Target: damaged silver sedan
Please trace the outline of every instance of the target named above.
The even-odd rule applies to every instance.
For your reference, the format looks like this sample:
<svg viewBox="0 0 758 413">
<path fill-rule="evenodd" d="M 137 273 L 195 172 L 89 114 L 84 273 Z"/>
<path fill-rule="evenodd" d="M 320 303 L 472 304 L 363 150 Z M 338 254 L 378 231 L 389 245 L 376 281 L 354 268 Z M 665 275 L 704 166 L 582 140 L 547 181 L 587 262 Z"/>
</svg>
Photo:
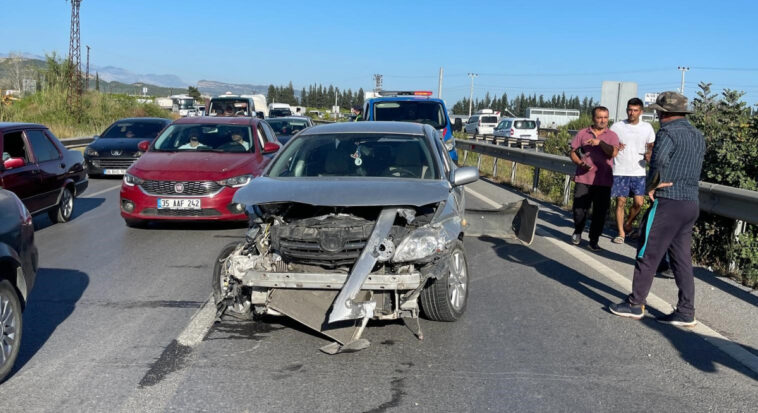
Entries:
<svg viewBox="0 0 758 413">
<path fill-rule="evenodd" d="M 469 294 L 469 274 L 463 242 L 463 235 L 517 236 L 528 243 L 533 238 L 537 208 L 525 201 L 493 211 L 465 211 L 464 185 L 478 180 L 478 169 L 469 167 L 456 168 L 433 128 L 427 125 L 395 122 L 357 122 L 317 126 L 297 135 L 285 146 L 262 174 L 236 193 L 234 202 L 245 205 L 252 222 L 244 242 L 227 245 L 221 253 L 213 273 L 213 292 L 220 313 L 244 317 L 267 314 L 288 316 L 336 341 L 321 350 L 330 353 L 365 348 L 370 343 L 361 337 L 368 320 L 418 319 L 420 314 L 437 321 L 456 321 L 464 314 Z M 422 337 L 420 326 L 416 321 L 417 336 Z"/>
</svg>

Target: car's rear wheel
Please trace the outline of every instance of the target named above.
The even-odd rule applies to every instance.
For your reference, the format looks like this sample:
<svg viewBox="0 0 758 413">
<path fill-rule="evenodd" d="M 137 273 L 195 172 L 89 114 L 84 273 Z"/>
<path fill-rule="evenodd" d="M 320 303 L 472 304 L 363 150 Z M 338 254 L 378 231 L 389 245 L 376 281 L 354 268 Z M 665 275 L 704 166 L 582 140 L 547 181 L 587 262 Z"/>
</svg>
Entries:
<svg viewBox="0 0 758 413">
<path fill-rule="evenodd" d="M 73 213 L 74 203 L 74 198 L 73 194 L 69 188 L 63 187 L 58 205 L 54 208 L 48 211 L 48 215 L 51 221 L 55 223 L 64 223 L 69 221 Z"/>
<path fill-rule="evenodd" d="M 428 285 L 423 289 L 420 296 L 422 309 L 426 317 L 435 321 L 457 321 L 465 311 L 467 303 L 469 278 L 465 252 L 462 242 L 457 241 L 450 254 L 447 273 L 436 279 L 430 280 Z"/>
<path fill-rule="evenodd" d="M 1 384 L 11 371 L 19 352 L 22 332 L 22 322 L 21 305 L 15 288 L 5 279 L 0 282 L 0 382 Z"/>
</svg>

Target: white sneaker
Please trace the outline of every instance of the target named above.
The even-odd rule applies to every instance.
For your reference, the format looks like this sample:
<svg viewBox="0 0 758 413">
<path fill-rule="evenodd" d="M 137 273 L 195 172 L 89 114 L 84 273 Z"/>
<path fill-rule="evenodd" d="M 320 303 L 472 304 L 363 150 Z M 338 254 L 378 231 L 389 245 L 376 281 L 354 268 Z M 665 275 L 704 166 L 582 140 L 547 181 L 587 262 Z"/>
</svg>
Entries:
<svg viewBox="0 0 758 413">
<path fill-rule="evenodd" d="M 581 233 L 575 233 L 572 235 L 571 242 L 575 245 L 579 245 L 581 241 Z"/>
</svg>

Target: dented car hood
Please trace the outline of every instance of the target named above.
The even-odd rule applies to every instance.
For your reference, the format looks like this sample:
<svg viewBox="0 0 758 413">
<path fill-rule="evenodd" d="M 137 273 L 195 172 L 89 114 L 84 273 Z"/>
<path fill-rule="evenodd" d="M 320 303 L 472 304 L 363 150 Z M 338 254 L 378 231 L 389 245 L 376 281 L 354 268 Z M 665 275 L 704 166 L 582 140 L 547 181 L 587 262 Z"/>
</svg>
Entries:
<svg viewBox="0 0 758 413">
<path fill-rule="evenodd" d="M 366 206 L 414 206 L 418 207 L 447 200 L 451 187 L 448 181 L 393 178 L 340 177 L 318 178 L 281 178 L 257 177 L 234 194 L 233 202 L 249 205 L 288 202 L 296 202 L 310 205 L 355 207 Z"/>
</svg>

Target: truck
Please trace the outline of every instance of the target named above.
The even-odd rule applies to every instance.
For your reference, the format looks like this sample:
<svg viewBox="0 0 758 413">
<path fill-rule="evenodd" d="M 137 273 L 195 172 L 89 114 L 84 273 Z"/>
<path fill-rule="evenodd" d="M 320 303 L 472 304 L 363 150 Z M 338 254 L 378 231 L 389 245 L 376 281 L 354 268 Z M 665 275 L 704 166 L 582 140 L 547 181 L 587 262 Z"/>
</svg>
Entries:
<svg viewBox="0 0 758 413">
<path fill-rule="evenodd" d="M 272 103 L 268 105 L 269 112 L 268 117 L 275 117 L 292 116 L 292 109 L 290 105 L 286 103 Z"/>
</svg>

